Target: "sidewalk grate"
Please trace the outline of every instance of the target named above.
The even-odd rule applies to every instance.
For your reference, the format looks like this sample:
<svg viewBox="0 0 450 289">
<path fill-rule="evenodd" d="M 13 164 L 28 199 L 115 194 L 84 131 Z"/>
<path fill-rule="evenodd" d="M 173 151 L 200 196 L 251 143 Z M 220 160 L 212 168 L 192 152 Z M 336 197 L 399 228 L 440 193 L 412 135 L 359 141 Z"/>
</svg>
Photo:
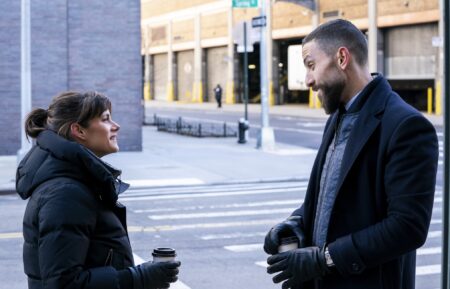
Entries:
<svg viewBox="0 0 450 289">
<path fill-rule="evenodd" d="M 158 131 L 162 131 L 184 135 L 198 137 L 237 137 L 237 133 L 236 128 L 230 125 L 225 122 L 221 123 L 202 121 L 195 121 L 191 120 L 187 121 L 181 117 L 175 118 L 157 116 L 159 115 L 154 114 L 152 122 L 146 122 L 145 125 L 151 125 L 156 126 Z"/>
</svg>

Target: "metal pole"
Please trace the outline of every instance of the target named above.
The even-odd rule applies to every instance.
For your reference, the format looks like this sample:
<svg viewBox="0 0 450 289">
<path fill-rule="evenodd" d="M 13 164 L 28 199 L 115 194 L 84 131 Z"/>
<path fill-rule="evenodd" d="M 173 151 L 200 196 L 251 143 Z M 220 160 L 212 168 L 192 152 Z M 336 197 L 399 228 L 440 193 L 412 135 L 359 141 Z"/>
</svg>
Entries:
<svg viewBox="0 0 450 289">
<path fill-rule="evenodd" d="M 443 1 L 444 19 L 444 51 L 446 52 L 444 58 L 444 75 L 443 94 L 445 99 L 444 120 L 444 181 L 443 204 L 443 221 L 442 236 L 443 250 L 442 259 L 441 282 L 441 289 L 450 289 L 449 274 L 450 249 L 449 238 L 449 228 L 450 216 L 449 212 L 450 206 L 450 200 L 449 196 L 450 190 L 450 158 L 449 154 L 450 152 L 449 148 L 450 144 L 450 102 L 449 98 L 450 86 L 450 58 L 448 54 L 450 47 L 450 5 L 448 1 Z"/>
<path fill-rule="evenodd" d="M 18 163 L 24 157 L 31 147 L 31 143 L 27 140 L 24 128 L 25 119 L 27 115 L 31 110 L 31 66 L 30 23 L 30 0 L 22 0 L 21 3 L 21 121 L 20 125 L 21 137 L 21 147 L 17 153 Z"/>
<path fill-rule="evenodd" d="M 244 68 L 243 66 L 244 72 L 244 95 L 245 113 L 245 120 L 248 120 L 248 61 L 247 42 L 247 22 L 245 21 L 243 22 L 244 36 Z"/>
<path fill-rule="evenodd" d="M 264 150 L 273 150 L 275 147 L 275 142 L 273 129 L 269 127 L 269 115 L 268 98 L 267 67 L 267 61 L 266 63 L 267 55 L 267 37 L 266 33 L 271 33 L 271 31 L 268 31 L 265 25 L 261 27 L 260 54 L 260 70 L 261 92 L 261 130 L 258 139 L 257 148 Z M 261 16 L 266 16 L 266 8 L 268 0 L 261 0 Z"/>
<path fill-rule="evenodd" d="M 378 33 L 377 28 L 377 0 L 368 0 L 368 23 L 369 21 L 368 30 L 368 43 L 369 47 L 368 48 L 369 68 L 370 72 L 377 72 L 377 45 L 378 41 L 377 36 Z"/>
</svg>

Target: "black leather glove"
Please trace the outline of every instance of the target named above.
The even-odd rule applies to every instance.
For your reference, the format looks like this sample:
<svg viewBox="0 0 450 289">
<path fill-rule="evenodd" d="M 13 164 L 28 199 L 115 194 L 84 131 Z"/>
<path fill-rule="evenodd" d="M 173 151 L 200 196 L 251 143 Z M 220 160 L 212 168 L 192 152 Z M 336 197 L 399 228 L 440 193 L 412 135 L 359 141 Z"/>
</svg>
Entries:
<svg viewBox="0 0 450 289">
<path fill-rule="evenodd" d="M 133 289 L 150 289 L 165 288 L 169 288 L 170 283 L 176 282 L 178 279 L 177 275 L 179 271 L 180 261 L 173 261 L 171 262 L 159 262 L 155 263 L 151 262 L 146 262 L 140 265 L 133 267 L 128 268 L 132 274 L 133 282 Z"/>
<path fill-rule="evenodd" d="M 324 249 L 317 247 L 307 247 L 289 251 L 272 256 L 267 259 L 267 263 L 270 264 L 266 271 L 270 274 L 282 272 L 273 277 L 273 282 L 278 283 L 285 281 L 282 285 L 282 289 L 293 288 L 299 286 L 304 282 L 321 277 L 329 273 L 330 271 L 326 264 Z"/>
<path fill-rule="evenodd" d="M 292 216 L 284 221 L 274 226 L 267 234 L 265 238 L 264 246 L 264 250 L 267 254 L 271 254 L 273 255 L 278 253 L 278 248 L 280 244 L 280 239 L 283 237 L 296 236 L 299 241 L 299 246 L 300 248 L 304 246 L 304 242 L 305 236 L 303 230 L 303 218 L 300 216 Z"/>
</svg>

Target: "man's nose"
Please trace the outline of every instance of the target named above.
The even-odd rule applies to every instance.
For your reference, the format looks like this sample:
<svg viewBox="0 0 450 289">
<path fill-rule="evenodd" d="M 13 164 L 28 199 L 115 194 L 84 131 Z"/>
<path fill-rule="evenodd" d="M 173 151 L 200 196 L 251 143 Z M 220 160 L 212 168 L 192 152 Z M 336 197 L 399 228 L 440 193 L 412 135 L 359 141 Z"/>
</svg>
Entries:
<svg viewBox="0 0 450 289">
<path fill-rule="evenodd" d="M 308 73 L 305 78 L 306 85 L 309 87 L 313 87 L 314 85 L 314 80 Z"/>
</svg>

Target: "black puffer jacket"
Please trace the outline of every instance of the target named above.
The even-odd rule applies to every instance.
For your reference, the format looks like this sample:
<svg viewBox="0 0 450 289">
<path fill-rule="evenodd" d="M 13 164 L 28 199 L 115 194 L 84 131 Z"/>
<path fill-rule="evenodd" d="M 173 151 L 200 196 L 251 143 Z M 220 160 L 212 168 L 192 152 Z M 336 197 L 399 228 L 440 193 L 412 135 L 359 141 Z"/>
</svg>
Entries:
<svg viewBox="0 0 450 289">
<path fill-rule="evenodd" d="M 29 289 L 94 288 L 119 288 L 119 271 L 133 265 L 133 259 L 126 224 L 126 208 L 117 202 L 118 194 L 129 186 L 117 179 L 121 172 L 104 163 L 91 152 L 77 143 L 69 141 L 48 130 L 40 133 L 37 139 L 37 145 L 33 147 L 19 165 L 16 178 L 16 190 L 23 199 L 29 198 L 23 221 L 24 244 L 23 249 L 24 270 L 28 278 Z"/>
</svg>

